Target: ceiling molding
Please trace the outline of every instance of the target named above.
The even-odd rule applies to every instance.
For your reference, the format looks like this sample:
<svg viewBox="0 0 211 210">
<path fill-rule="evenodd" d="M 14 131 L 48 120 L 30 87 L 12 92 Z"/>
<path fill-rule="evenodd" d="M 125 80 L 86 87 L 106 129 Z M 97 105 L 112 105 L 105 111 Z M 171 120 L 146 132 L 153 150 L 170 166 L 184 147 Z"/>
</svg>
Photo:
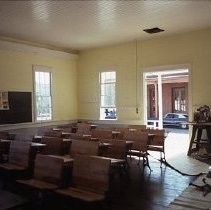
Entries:
<svg viewBox="0 0 211 210">
<path fill-rule="evenodd" d="M 43 47 L 29 45 L 25 43 L 19 43 L 14 40 L 13 41 L 3 40 L 0 37 L 0 50 L 14 51 L 19 52 L 26 53 L 30 53 L 39 55 L 43 55 L 59 57 L 63 58 L 72 59 L 76 59 L 78 58 L 78 54 L 76 53 L 65 52 L 57 50 L 45 48 Z"/>
</svg>

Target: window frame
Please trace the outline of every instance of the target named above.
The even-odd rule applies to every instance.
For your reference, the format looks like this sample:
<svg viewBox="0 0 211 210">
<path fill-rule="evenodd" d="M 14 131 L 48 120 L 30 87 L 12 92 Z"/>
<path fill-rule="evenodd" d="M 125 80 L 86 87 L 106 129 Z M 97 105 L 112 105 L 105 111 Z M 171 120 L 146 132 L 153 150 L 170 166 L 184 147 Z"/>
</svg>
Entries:
<svg viewBox="0 0 211 210">
<path fill-rule="evenodd" d="M 102 120 L 118 120 L 118 115 L 116 115 L 116 119 L 106 119 L 101 117 L 101 109 L 106 109 L 106 108 L 110 109 L 114 108 L 117 114 L 117 71 L 115 70 L 102 70 L 104 71 L 100 71 L 99 74 L 99 87 L 100 85 L 99 92 L 99 100 L 100 98 L 99 103 L 100 101 L 99 106 L 100 110 L 99 115 L 100 113 L 99 119 Z M 101 92 L 101 88 L 102 84 L 114 84 L 115 86 L 115 93 L 114 98 L 115 106 L 109 106 L 111 107 L 104 106 L 100 106 L 102 105 L 101 100 L 102 97 Z M 102 83 L 101 81 L 102 75 L 102 73 L 107 73 L 110 72 L 115 72 L 115 82 L 107 82 L 105 83 L 106 82 Z"/>
<path fill-rule="evenodd" d="M 34 121 L 37 122 L 45 122 L 52 121 L 53 119 L 53 102 L 52 85 L 52 68 L 47 66 L 35 65 L 33 65 L 33 98 L 34 102 L 33 100 L 34 112 Z M 50 110 L 51 112 L 50 119 L 37 119 L 38 117 L 37 102 L 36 87 L 36 83 L 35 78 L 36 80 L 35 76 L 36 72 L 46 72 L 50 74 L 50 90 L 49 88 L 50 95 L 50 99 L 51 105 Z"/>
</svg>

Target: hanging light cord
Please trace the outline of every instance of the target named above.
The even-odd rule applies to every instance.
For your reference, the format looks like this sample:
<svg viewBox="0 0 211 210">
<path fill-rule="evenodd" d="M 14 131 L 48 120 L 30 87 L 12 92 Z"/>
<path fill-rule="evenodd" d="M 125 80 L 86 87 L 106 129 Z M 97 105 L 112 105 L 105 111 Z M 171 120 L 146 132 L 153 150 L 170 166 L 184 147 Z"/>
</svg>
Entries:
<svg viewBox="0 0 211 210">
<path fill-rule="evenodd" d="M 138 44 L 136 39 L 136 45 L 135 50 L 136 48 L 135 57 L 136 55 L 135 59 L 136 59 L 135 65 L 135 69 L 136 73 L 135 71 L 136 77 L 136 84 L 135 82 L 136 88 L 136 112 L 138 115 L 139 110 L 138 109 L 138 86 L 137 88 L 138 82 L 137 83 L 138 77 L 138 68 L 137 70 L 138 66 L 138 51 L 137 44 Z"/>
</svg>

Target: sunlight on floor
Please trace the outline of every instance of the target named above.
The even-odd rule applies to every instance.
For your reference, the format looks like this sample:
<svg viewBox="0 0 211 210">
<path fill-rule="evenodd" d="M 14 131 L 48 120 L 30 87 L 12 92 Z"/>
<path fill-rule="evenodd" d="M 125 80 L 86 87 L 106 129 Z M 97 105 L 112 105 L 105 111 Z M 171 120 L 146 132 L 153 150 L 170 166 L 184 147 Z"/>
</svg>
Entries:
<svg viewBox="0 0 211 210">
<path fill-rule="evenodd" d="M 196 175 L 207 172 L 208 166 L 207 164 L 200 161 L 192 157 L 188 156 L 187 155 L 189 144 L 190 139 L 189 138 L 189 131 L 184 129 L 170 129 L 169 132 L 165 142 L 165 146 L 166 160 L 169 165 L 184 174 L 191 175 Z"/>
<path fill-rule="evenodd" d="M 165 145 L 166 156 L 169 158 L 170 158 L 181 155 L 187 154 L 188 149 L 189 145 L 189 135 L 188 130 L 184 129 L 169 129 L 167 130 L 168 134 L 166 138 Z"/>
<path fill-rule="evenodd" d="M 167 134 L 168 133 L 166 138 L 165 141 L 165 153 L 167 158 L 170 159 L 181 155 L 186 156 L 187 154 L 188 149 L 189 145 L 189 131 L 185 129 L 166 129 Z M 159 159 L 160 157 L 160 156 L 159 152 L 155 152 L 151 151 L 149 152 L 154 158 Z"/>
</svg>

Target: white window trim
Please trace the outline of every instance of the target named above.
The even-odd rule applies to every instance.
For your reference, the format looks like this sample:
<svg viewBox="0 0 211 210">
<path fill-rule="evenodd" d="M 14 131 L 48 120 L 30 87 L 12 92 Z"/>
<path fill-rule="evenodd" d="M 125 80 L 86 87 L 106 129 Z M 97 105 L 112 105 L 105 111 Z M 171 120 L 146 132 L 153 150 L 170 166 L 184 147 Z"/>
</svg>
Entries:
<svg viewBox="0 0 211 210">
<path fill-rule="evenodd" d="M 33 115 L 34 122 L 48 122 L 53 121 L 53 112 L 54 114 L 53 109 L 53 101 L 52 84 L 52 80 L 53 82 L 52 77 L 53 77 L 52 74 L 52 68 L 48 66 L 37 65 L 33 65 L 32 67 L 33 73 L 33 109 L 34 117 Z M 37 120 L 37 113 L 36 98 L 36 94 L 35 90 L 36 92 L 35 76 L 35 72 L 49 72 L 51 76 L 50 77 L 50 85 L 51 101 L 51 119 L 43 120 Z"/>
</svg>

